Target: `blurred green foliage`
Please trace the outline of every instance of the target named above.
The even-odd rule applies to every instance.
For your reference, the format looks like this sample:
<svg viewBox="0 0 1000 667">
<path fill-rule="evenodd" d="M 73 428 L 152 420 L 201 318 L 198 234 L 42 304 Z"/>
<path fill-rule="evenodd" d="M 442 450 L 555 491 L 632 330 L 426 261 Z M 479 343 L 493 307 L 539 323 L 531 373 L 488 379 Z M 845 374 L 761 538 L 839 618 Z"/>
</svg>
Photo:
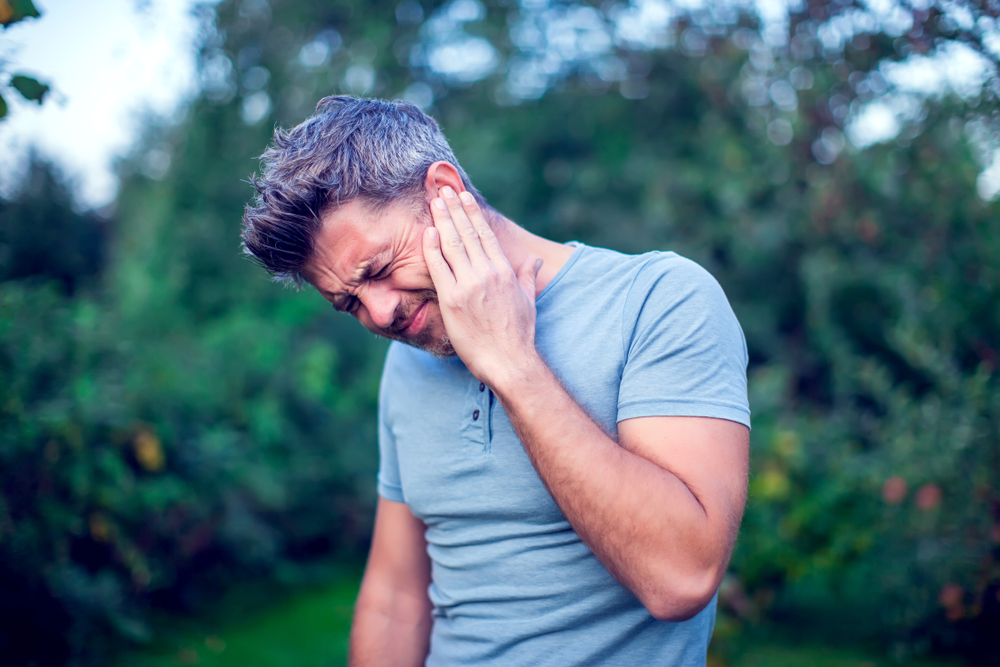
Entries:
<svg viewBox="0 0 1000 667">
<path fill-rule="evenodd" d="M 179 664 L 196 664 L 209 667 L 340 667 L 347 663 L 349 631 L 360 580 L 360 572 L 332 570 L 332 581 L 321 586 L 297 590 L 291 595 L 251 586 L 233 590 L 196 619 L 171 617 L 162 624 L 164 628 L 154 642 L 122 657 L 119 663 L 125 667 L 173 667 Z"/>
<path fill-rule="evenodd" d="M 37 18 L 41 15 L 31 0 L 0 0 L 0 27 L 4 28 L 28 18 Z M 6 82 L 6 86 L 18 92 L 24 99 L 41 104 L 50 91 L 50 86 L 41 82 L 34 77 L 23 74 L 15 74 Z M 0 95 L 0 119 L 4 118 L 7 114 L 8 109 L 7 104 L 2 95 Z M 0 77 L 6 78 L 8 68 L 4 59 L 0 56 Z"/>
<path fill-rule="evenodd" d="M 27 18 L 36 18 L 41 15 L 31 0 L 0 0 L 0 26 L 6 27 L 12 24 Z"/>
<path fill-rule="evenodd" d="M 977 137 L 997 116 L 995 97 L 932 99 L 894 141 L 857 152 L 840 134 L 851 100 L 868 101 L 880 58 L 903 57 L 954 28 L 933 11 L 917 17 L 923 27 L 898 38 L 876 31 L 835 51 L 816 47 L 817 26 L 847 6 L 808 3 L 791 20 L 792 48 L 765 57 L 754 16 L 738 15 L 722 26 L 694 17 L 678 22 L 678 49 L 615 45 L 614 59 L 576 58 L 529 95 L 510 83 L 525 57 L 523 29 L 533 10 L 510 5 L 244 0 L 202 10 L 201 93 L 177 126 L 152 126 L 121 169 L 122 187 L 113 212 L 75 213 L 64 185 L 42 165 L 32 166 L 23 190 L 0 208 L 0 611 L 0 643 L 17 664 L 100 663 L 122 640 L 149 640 L 148 610 L 196 611 L 220 592 L 242 581 L 306 582 L 324 578 L 330 560 L 363 557 L 374 502 L 375 400 L 384 345 L 312 294 L 284 291 L 238 253 L 239 216 L 252 191 L 246 181 L 275 124 L 294 125 L 327 93 L 413 97 L 439 119 L 464 167 L 493 205 L 535 233 L 636 252 L 671 248 L 704 264 L 725 287 L 747 336 L 754 429 L 750 497 L 741 537 L 721 594 L 716 642 L 736 641 L 745 626 L 775 621 L 809 634 L 876 639 L 898 659 L 933 650 L 966 652 L 980 662 L 997 659 L 991 632 L 1000 622 L 1000 284 L 1000 207 L 976 196 Z M 477 78 L 431 67 L 434 46 L 448 30 L 488 40 L 509 66 Z"/>
<path fill-rule="evenodd" d="M 174 667 L 179 664 L 195 664 L 207 667 L 240 667 L 251 664 L 255 667 L 340 667 L 347 664 L 349 631 L 354 602 L 361 581 L 358 573 L 336 575 L 332 583 L 298 592 L 290 596 L 276 595 L 246 587 L 235 590 L 196 619 L 170 618 L 155 641 L 122 657 L 119 663 L 124 667 Z M 709 648 L 708 667 L 802 667 L 888 667 L 899 663 L 880 651 L 855 646 L 834 648 L 814 641 L 804 641 L 771 632 L 758 632 L 742 638 L 738 647 L 729 646 L 725 656 Z M 964 663 L 955 660 L 915 659 L 906 661 L 910 667 L 958 667 Z"/>
</svg>

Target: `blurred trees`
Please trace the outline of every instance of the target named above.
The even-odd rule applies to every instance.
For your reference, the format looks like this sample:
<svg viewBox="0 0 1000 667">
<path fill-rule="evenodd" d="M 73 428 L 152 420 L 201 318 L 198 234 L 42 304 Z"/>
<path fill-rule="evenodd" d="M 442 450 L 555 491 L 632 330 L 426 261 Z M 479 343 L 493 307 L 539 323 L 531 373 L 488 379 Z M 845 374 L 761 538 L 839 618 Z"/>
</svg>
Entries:
<svg viewBox="0 0 1000 667">
<path fill-rule="evenodd" d="M 989 629 L 998 623 L 1000 519 L 1000 388 L 996 374 L 1000 323 L 998 207 L 975 194 L 983 155 L 996 140 L 995 6 L 902 6 L 880 13 L 861 5 L 808 3 L 783 22 L 721 6 L 687 12 L 656 2 L 601 6 L 537 3 L 485 7 L 474 0 L 447 3 L 242 0 L 203 10 L 202 92 L 179 127 L 154 127 L 121 167 L 122 190 L 110 221 L 73 211 L 57 177 L 36 165 L 21 194 L 0 208 L 0 579 L 10 594 L 0 606 L 0 643 L 25 662 L 101 661 L 101 637 L 146 638 L 148 608 L 191 610 L 226 585 L 253 577 L 293 582 L 321 575 L 324 558 L 363 555 L 374 491 L 376 392 L 383 345 L 314 296 L 281 290 L 238 253 L 239 213 L 252 192 L 246 181 L 275 124 L 292 125 L 308 115 L 319 97 L 335 92 L 410 98 L 436 115 L 471 177 L 497 209 L 537 233 L 635 252 L 672 248 L 701 262 L 721 280 L 743 325 L 749 345 L 753 456 L 750 502 L 730 575 L 720 593 L 718 640 L 769 617 L 812 632 L 873 633 L 900 658 L 927 650 L 961 648 L 990 659 Z M 975 93 L 916 96 L 893 83 L 885 62 L 948 49 L 955 40 L 972 44 L 995 69 Z M 902 110 L 898 137 L 859 151 L 847 142 L 856 119 L 875 103 Z"/>
<path fill-rule="evenodd" d="M 3 255 L 0 259 L 0 281 L 28 278 L 57 281 L 65 293 L 72 294 L 80 282 L 93 280 L 103 267 L 107 239 L 104 221 L 93 212 L 78 213 L 74 210 L 71 193 L 62 180 L 62 176 L 36 156 L 32 155 L 18 196 L 9 202 L 0 202 L 0 245 Z"/>
</svg>

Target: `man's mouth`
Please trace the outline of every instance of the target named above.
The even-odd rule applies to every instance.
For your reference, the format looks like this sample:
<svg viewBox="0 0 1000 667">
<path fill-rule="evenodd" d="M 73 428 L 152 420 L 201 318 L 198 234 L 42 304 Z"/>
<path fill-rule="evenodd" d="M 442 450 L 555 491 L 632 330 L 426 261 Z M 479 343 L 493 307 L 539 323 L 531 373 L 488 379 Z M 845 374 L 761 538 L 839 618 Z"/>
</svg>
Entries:
<svg viewBox="0 0 1000 667">
<path fill-rule="evenodd" d="M 423 302 L 413 314 L 408 323 L 404 326 L 395 330 L 399 333 L 408 337 L 411 337 L 419 333 L 423 328 L 427 319 L 427 310 L 428 302 Z"/>
</svg>

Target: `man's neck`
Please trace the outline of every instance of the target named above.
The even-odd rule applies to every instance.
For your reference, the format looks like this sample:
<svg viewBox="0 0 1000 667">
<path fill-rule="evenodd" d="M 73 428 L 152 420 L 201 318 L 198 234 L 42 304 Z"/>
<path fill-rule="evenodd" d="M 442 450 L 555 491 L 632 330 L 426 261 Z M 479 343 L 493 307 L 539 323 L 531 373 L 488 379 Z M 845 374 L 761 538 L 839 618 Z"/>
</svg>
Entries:
<svg viewBox="0 0 1000 667">
<path fill-rule="evenodd" d="M 542 258 L 543 262 L 536 281 L 536 298 L 558 273 L 574 251 L 572 247 L 552 241 L 531 233 L 507 218 L 499 216 L 500 220 L 493 221 L 491 225 L 506 257 L 516 272 L 528 257 L 534 255 Z"/>
</svg>

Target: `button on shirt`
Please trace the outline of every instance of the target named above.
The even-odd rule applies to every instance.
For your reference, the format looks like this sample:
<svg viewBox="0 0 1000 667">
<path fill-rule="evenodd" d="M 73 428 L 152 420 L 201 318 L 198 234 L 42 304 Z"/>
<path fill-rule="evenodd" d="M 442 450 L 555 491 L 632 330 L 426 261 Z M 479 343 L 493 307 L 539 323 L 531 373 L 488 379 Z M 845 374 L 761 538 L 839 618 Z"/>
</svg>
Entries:
<svg viewBox="0 0 1000 667">
<path fill-rule="evenodd" d="M 433 579 L 428 591 L 435 614 L 427 666 L 460 665 L 560 666 L 585 665 L 703 665 L 715 614 L 715 601 L 692 619 L 679 623 L 656 621 L 629 591 L 617 583 L 572 529 L 534 470 L 503 408 L 458 358 L 443 359 L 395 342 L 388 352 L 380 393 L 378 493 L 389 500 L 405 503 L 425 525 Z M 618 421 L 641 416 L 706 416 L 750 424 L 746 390 L 746 350 L 742 332 L 722 291 L 712 276 L 696 264 L 670 252 L 631 256 L 578 244 L 572 256 L 537 299 L 536 348 L 572 396 L 610 437 L 616 438 Z"/>
</svg>

